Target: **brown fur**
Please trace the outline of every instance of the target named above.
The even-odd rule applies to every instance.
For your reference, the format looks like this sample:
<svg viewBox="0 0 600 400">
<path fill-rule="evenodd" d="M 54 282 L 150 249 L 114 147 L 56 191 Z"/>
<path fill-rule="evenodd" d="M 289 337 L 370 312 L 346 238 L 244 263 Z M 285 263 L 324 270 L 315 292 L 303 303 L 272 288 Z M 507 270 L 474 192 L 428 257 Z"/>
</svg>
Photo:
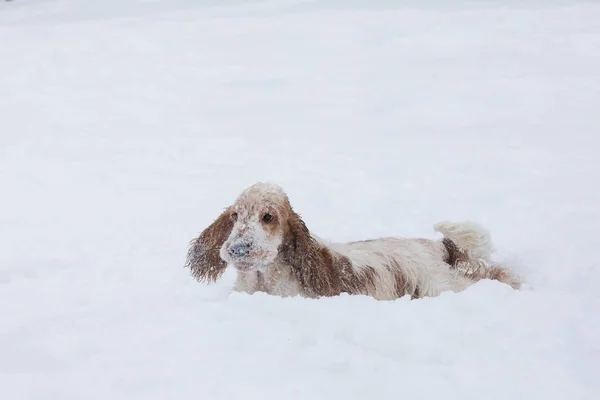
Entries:
<svg viewBox="0 0 600 400">
<path fill-rule="evenodd" d="M 185 266 L 190 268 L 193 276 L 199 281 L 208 283 L 213 282 L 220 278 L 228 264 L 220 258 L 219 252 L 221 247 L 229 235 L 234 225 L 231 208 L 228 208 L 208 227 L 195 239 L 190 243 L 191 247 L 189 249 Z"/>
<path fill-rule="evenodd" d="M 340 252 L 314 238 L 299 215 L 292 208 L 288 198 L 282 190 L 263 184 L 257 184 L 249 188 L 207 228 L 191 243 L 186 263 L 195 278 L 208 283 L 213 282 L 221 277 L 228 264 L 221 258 L 220 253 L 222 247 L 225 259 L 240 268 L 239 260 L 231 257 L 223 245 L 246 235 L 251 238 L 253 233 L 250 223 L 260 223 L 269 240 L 281 240 L 279 247 L 258 247 L 248 258 L 270 263 L 269 275 L 257 270 L 255 280 L 252 275 L 238 271 L 238 280 L 236 284 L 242 291 L 253 292 L 258 290 L 267 292 L 301 294 L 308 297 L 323 297 L 336 296 L 343 293 L 368 295 L 383 298 L 401 297 L 407 294 L 413 298 L 418 298 L 435 293 L 436 287 L 419 286 L 424 279 L 427 286 L 427 277 L 419 279 L 409 275 L 400 258 L 375 253 L 375 266 L 362 264 L 353 266 L 350 253 Z M 485 260 L 472 259 L 469 253 L 458 247 L 454 241 L 446 237 L 442 241 L 445 252 L 439 244 L 427 239 L 415 239 L 436 258 L 436 268 L 441 268 L 444 274 L 449 273 L 446 284 L 456 277 L 455 290 L 463 290 L 463 277 L 474 282 L 483 279 L 494 279 L 508 284 L 515 289 L 519 287 L 519 280 L 501 266 L 490 264 Z M 235 223 L 232 217 L 234 211 L 239 212 L 235 238 L 229 238 Z M 270 222 L 263 219 L 265 213 L 271 214 L 273 218 Z M 370 243 L 373 239 L 351 243 Z"/>
<path fill-rule="evenodd" d="M 262 224 L 263 228 L 268 234 L 273 235 L 277 230 L 279 222 L 280 224 L 279 218 L 276 211 L 267 209 L 269 210 L 265 211 L 267 212 L 272 216 L 272 220 L 268 222 L 264 221 L 261 221 L 261 226 Z"/>
<path fill-rule="evenodd" d="M 442 241 L 448 253 L 448 258 L 445 262 L 449 264 L 452 267 L 456 267 L 457 263 L 462 262 L 468 262 L 469 260 L 468 255 L 461 251 L 455 243 L 451 239 L 447 238 L 443 238 Z"/>
<path fill-rule="evenodd" d="M 483 279 L 490 279 L 499 281 L 509 285 L 514 289 L 519 289 L 521 285 L 519 278 L 500 265 L 495 265 L 487 266 L 483 261 L 476 262 L 471 260 L 470 268 L 464 272 L 466 276 L 476 282 Z"/>
<path fill-rule="evenodd" d="M 350 260 L 343 256 L 333 256 L 330 250 L 316 242 L 310 235 L 309 230 L 298 214 L 292 211 L 289 218 L 281 250 L 283 261 L 291 267 L 294 274 L 300 282 L 303 290 L 309 297 L 334 296 L 342 293 L 357 294 L 367 294 L 370 287 L 373 291 L 376 271 L 372 268 L 365 268 L 363 273 L 359 274 L 352 268 Z"/>
<path fill-rule="evenodd" d="M 418 286 L 409 285 L 408 280 L 403 272 L 402 268 L 396 263 L 393 263 L 389 268 L 395 278 L 395 290 L 398 297 L 401 297 L 407 294 L 411 296 L 411 298 L 420 298 L 419 290 Z"/>
<path fill-rule="evenodd" d="M 507 284 L 516 289 L 520 289 L 520 283 L 519 279 L 508 271 L 503 267 L 499 265 L 494 265 L 488 266 L 483 260 L 472 260 L 469 256 L 459 249 L 457 245 L 449 238 L 444 238 L 442 241 L 448 253 L 448 257 L 446 261 L 452 269 L 459 269 L 465 276 L 474 281 L 485 279 L 497 280 Z"/>
</svg>

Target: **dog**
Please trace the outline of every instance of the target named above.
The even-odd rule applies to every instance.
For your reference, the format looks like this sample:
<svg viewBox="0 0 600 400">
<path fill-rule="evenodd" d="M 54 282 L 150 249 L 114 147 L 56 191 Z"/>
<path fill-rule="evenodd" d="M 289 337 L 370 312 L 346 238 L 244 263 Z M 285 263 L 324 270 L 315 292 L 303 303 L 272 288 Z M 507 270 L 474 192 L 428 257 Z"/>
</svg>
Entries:
<svg viewBox="0 0 600 400">
<path fill-rule="evenodd" d="M 433 229 L 443 235 L 442 240 L 391 237 L 343 243 L 334 243 L 321 239 L 309 230 L 299 215 L 293 209 L 287 195 L 279 185 L 259 182 L 244 190 L 233 205 L 226 208 L 215 221 L 190 243 L 185 265 L 198 281 L 208 283 L 217 281 L 229 265 L 236 269 L 237 277 L 233 291 L 249 293 L 262 292 L 277 296 L 300 296 L 310 298 L 329 297 L 344 294 L 370 296 L 379 300 L 392 300 L 408 295 L 411 299 L 437 296 L 446 291 L 460 292 L 483 278 L 497 280 L 517 289 L 521 286 L 518 277 L 502 266 L 489 261 L 492 245 L 489 232 L 474 222 L 440 222 Z"/>
</svg>

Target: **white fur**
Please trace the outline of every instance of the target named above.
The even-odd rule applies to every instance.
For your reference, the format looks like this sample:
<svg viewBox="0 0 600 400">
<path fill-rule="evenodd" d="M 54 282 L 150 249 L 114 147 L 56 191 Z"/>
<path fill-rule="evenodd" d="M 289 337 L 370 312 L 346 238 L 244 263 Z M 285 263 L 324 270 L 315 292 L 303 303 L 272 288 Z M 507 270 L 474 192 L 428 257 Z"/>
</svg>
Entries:
<svg viewBox="0 0 600 400">
<path fill-rule="evenodd" d="M 266 266 L 274 261 L 278 254 L 278 248 L 282 240 L 281 231 L 270 233 L 266 232 L 260 222 L 262 215 L 266 212 L 276 213 L 277 204 L 268 201 L 271 199 L 277 199 L 283 195 L 281 189 L 274 185 L 265 185 L 260 188 L 260 191 L 253 191 L 254 186 L 247 189 L 240 196 L 234 207 L 234 211 L 238 215 L 237 219 L 229 236 L 220 250 L 220 255 L 223 260 L 231 264 L 235 265 L 236 261 L 227 251 L 229 247 L 238 243 L 252 243 L 253 260 L 258 262 L 257 268 L 264 270 Z"/>
<path fill-rule="evenodd" d="M 460 249 L 468 254 L 470 258 L 479 259 L 485 259 L 489 258 L 493 248 L 490 235 L 488 231 L 480 225 L 474 222 L 467 221 L 456 223 L 445 221 L 439 223 L 434 226 L 434 230 L 441 233 L 446 237 L 452 240 Z"/>
<path fill-rule="evenodd" d="M 374 268 L 377 274 L 375 292 L 369 294 L 376 298 L 383 300 L 395 298 L 395 277 L 389 267 L 390 264 L 402 269 L 409 288 L 419 287 L 422 296 L 436 296 L 447 290 L 458 291 L 463 290 L 473 282 L 452 271 L 447 263 L 443 261 L 447 255 L 446 249 L 441 242 L 424 239 L 384 238 L 374 240 L 348 243 L 331 243 L 327 246 L 334 252 L 349 258 L 353 267 L 357 270 L 368 267 Z"/>
<path fill-rule="evenodd" d="M 374 291 L 370 293 L 362 293 L 380 300 L 391 300 L 396 298 L 395 277 L 389 266 L 392 259 L 398 267 L 402 268 L 408 286 L 421 288 L 421 296 L 437 296 L 443 292 L 450 291 L 458 292 L 464 290 L 474 282 L 449 268 L 448 264 L 443 261 L 448 254 L 442 242 L 425 239 L 385 238 L 361 242 L 343 243 L 331 243 L 312 235 L 317 241 L 331 250 L 332 254 L 347 257 L 351 262 L 354 269 L 358 271 L 367 267 L 372 267 L 376 273 L 376 281 Z M 259 291 L 284 297 L 288 296 L 305 295 L 298 281 L 293 275 L 289 266 L 273 262 L 263 268 L 251 271 L 238 271 L 234 291 L 253 293 Z"/>
<path fill-rule="evenodd" d="M 304 294 L 300 284 L 297 279 L 293 276 L 291 269 L 287 266 L 276 263 L 271 263 L 265 268 L 249 271 L 237 271 L 237 277 L 234 286 L 234 291 L 247 293 L 251 294 L 257 292 L 265 292 L 276 296 L 287 297 L 291 297 Z"/>
<path fill-rule="evenodd" d="M 237 279 L 233 290 L 250 293 L 261 291 L 281 296 L 309 295 L 293 272 L 291 265 L 286 265 L 278 255 L 279 247 L 282 243 L 283 227 L 292 211 L 284 191 L 276 185 L 258 183 L 245 190 L 232 207 L 239 216 L 230 234 L 220 250 L 221 257 L 230 265 L 237 267 Z M 382 300 L 390 300 L 398 297 L 398 272 L 402 273 L 406 286 L 404 293 L 413 294 L 417 288 L 419 296 L 436 296 L 445 291 L 459 292 L 472 285 L 474 281 L 446 263 L 449 256 L 447 249 L 441 241 L 426 239 L 385 238 L 347 243 L 332 243 L 310 234 L 319 245 L 328 248 L 334 259 L 347 258 L 355 272 L 364 271 L 368 268 L 375 271 L 372 285 L 366 285 L 363 294 Z M 490 255 L 492 248 L 490 234 L 483 228 L 474 222 L 442 222 L 434 225 L 434 230 L 451 239 L 460 250 L 472 258 L 486 260 Z M 231 256 L 226 249 L 237 241 L 253 242 L 254 260 L 249 268 L 246 261 Z M 279 219 L 277 227 L 268 231 L 260 221 L 265 212 L 273 213 Z"/>
</svg>

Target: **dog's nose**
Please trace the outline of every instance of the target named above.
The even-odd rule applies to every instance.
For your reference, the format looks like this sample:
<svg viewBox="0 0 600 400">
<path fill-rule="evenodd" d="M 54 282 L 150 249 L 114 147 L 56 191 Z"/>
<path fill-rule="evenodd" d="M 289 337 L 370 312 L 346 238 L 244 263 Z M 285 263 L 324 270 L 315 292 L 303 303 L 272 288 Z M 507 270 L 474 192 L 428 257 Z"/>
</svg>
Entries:
<svg viewBox="0 0 600 400">
<path fill-rule="evenodd" d="M 248 255 L 250 251 L 251 247 L 252 244 L 248 242 L 238 242 L 233 244 L 229 247 L 228 251 L 232 256 L 237 257 L 244 257 Z"/>
</svg>

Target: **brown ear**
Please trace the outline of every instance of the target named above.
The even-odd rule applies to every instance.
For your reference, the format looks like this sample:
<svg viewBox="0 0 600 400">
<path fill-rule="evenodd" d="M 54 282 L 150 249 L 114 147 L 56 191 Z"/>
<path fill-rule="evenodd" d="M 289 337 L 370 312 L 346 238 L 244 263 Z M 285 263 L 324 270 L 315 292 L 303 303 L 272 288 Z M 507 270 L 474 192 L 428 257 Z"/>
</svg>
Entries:
<svg viewBox="0 0 600 400">
<path fill-rule="evenodd" d="M 220 249 L 230 234 L 234 223 L 231 217 L 231 208 L 228 208 L 208 227 L 201 233 L 199 237 L 191 241 L 185 266 L 190 268 L 193 276 L 199 281 L 209 283 L 214 282 L 221 277 L 227 266 L 226 262 L 222 260 L 219 254 Z"/>
<path fill-rule="evenodd" d="M 282 255 L 285 262 L 291 266 L 293 272 L 300 282 L 303 289 L 307 295 L 315 297 L 322 296 L 332 296 L 340 294 L 341 290 L 340 282 L 335 273 L 333 262 L 333 258 L 329 250 L 315 241 L 311 236 L 309 231 L 299 215 L 292 211 L 288 221 L 287 229 L 282 246 Z"/>
</svg>

